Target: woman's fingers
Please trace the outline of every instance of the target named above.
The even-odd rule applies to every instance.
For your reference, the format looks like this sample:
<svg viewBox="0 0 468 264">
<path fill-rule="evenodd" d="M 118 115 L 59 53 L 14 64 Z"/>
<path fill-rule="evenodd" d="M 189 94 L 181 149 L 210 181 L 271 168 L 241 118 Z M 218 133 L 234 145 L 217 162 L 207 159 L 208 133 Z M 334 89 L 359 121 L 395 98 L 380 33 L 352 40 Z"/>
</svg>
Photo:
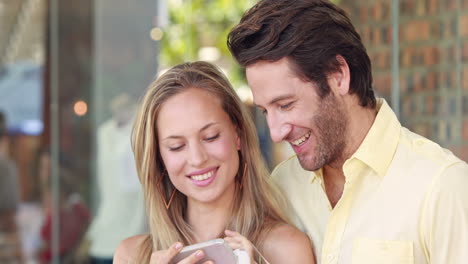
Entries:
<svg viewBox="0 0 468 264">
<path fill-rule="evenodd" d="M 196 263 L 205 256 L 204 252 L 201 250 L 197 250 L 197 251 L 193 253 L 186 258 L 179 262 L 177 263 L 180 264 L 194 264 Z"/>
<path fill-rule="evenodd" d="M 173 258 L 181 251 L 183 246 L 182 243 L 178 242 L 174 244 L 169 248 L 170 249 L 153 252 L 151 256 L 150 264 L 166 264 L 170 263 Z M 179 264 L 194 264 L 201 260 L 205 255 L 205 253 L 201 250 L 197 250 L 197 251 L 193 253 L 187 257 L 182 260 L 177 263 Z M 204 262 L 208 264 L 211 262 Z"/>
<path fill-rule="evenodd" d="M 175 242 L 169 249 L 165 250 L 156 251 L 152 253 L 150 261 L 150 264 L 168 264 L 172 258 L 173 258 L 179 253 L 183 246 L 181 242 Z"/>
<path fill-rule="evenodd" d="M 237 232 L 229 230 L 225 230 L 226 237 L 224 239 L 233 250 L 237 249 L 241 250 L 246 251 L 251 259 L 252 261 L 253 255 L 253 246 L 251 242 L 245 237 L 241 235 Z"/>
<path fill-rule="evenodd" d="M 238 249 L 242 248 L 242 241 L 238 240 L 239 239 L 234 239 L 229 237 L 225 237 L 224 239 L 229 246 L 233 249 Z"/>
<path fill-rule="evenodd" d="M 225 230 L 225 234 L 229 237 L 234 237 L 241 236 L 240 233 L 236 232 L 237 231 Z"/>
</svg>

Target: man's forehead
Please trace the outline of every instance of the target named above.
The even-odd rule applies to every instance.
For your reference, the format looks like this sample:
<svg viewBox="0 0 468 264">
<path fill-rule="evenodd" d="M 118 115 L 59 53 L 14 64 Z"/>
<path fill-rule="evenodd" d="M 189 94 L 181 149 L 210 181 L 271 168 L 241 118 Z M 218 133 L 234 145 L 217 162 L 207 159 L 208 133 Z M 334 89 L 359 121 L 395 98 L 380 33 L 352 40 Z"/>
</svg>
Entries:
<svg viewBox="0 0 468 264">
<path fill-rule="evenodd" d="M 278 70 L 283 72 L 286 74 L 293 74 L 294 76 L 294 73 L 292 65 L 290 61 L 287 57 L 284 57 L 280 59 L 275 61 L 260 60 L 254 63 L 247 66 L 246 69 L 247 73 L 261 69 L 263 69 L 269 71 L 274 70 Z"/>
</svg>

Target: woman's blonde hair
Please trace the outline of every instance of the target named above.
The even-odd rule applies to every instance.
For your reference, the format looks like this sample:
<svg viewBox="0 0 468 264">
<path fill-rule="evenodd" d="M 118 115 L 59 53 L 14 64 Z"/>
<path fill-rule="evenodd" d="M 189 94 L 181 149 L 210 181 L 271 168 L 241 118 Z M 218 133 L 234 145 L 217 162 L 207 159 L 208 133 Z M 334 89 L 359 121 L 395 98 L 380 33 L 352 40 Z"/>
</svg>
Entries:
<svg viewBox="0 0 468 264">
<path fill-rule="evenodd" d="M 187 245 L 195 242 L 193 230 L 186 220 L 185 213 L 187 206 L 187 200 L 185 195 L 176 190 L 175 195 L 170 207 L 166 209 L 165 204 L 169 199 L 174 188 L 165 172 L 165 167 L 159 152 L 157 121 L 158 114 L 162 106 L 167 99 L 190 88 L 202 89 L 211 93 L 220 99 L 223 109 L 228 115 L 235 126 L 240 139 L 241 147 L 239 151 L 240 163 L 236 178 L 237 182 L 235 195 L 230 222 L 226 224 L 226 228 L 234 230 L 246 237 L 255 245 L 261 244 L 263 235 L 276 224 L 288 222 L 283 209 L 286 203 L 275 187 L 269 183 L 269 174 L 261 155 L 255 128 L 249 113 L 224 75 L 216 66 L 206 62 L 189 62 L 175 66 L 167 71 L 149 86 L 142 100 L 135 122 L 132 135 L 132 144 L 139 178 L 143 187 L 151 234 L 142 245 L 139 255 L 139 263 L 148 263 L 152 250 L 160 250 L 169 248 L 174 242 L 180 241 Z M 158 181 L 161 181 L 162 193 L 159 188 Z"/>
</svg>

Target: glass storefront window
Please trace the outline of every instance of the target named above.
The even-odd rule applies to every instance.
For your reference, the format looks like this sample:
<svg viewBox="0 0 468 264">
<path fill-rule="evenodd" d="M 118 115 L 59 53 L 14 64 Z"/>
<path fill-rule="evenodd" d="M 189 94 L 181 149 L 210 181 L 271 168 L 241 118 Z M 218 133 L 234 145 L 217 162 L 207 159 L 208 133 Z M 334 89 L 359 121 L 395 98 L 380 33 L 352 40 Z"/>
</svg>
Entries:
<svg viewBox="0 0 468 264">
<path fill-rule="evenodd" d="M 0 121 L 0 197 L 7 197 L 0 204 L 0 262 L 24 263 L 69 263 L 111 259 L 116 246 L 124 237 L 147 232 L 141 189 L 136 175 L 130 143 L 131 126 L 138 100 L 152 79 L 171 66 L 185 61 L 204 60 L 215 63 L 225 71 L 243 100 L 250 106 L 258 129 L 262 151 L 271 168 L 291 153 L 289 146 L 271 144 L 265 119 L 252 105 L 252 97 L 243 71 L 232 58 L 226 46 L 226 36 L 232 26 L 236 24 L 245 10 L 257 1 L 251 0 L 227 1 L 221 0 L 141 0 L 134 2 L 122 0 L 79 1 L 37 0 L 0 0 L 0 110 L 5 118 L 3 133 Z M 372 61 L 375 90 L 378 96 L 385 98 L 398 114 L 403 125 L 449 149 L 464 160 L 468 160 L 468 30 L 467 1 L 430 1 L 340 0 L 335 2 L 348 11 L 364 42 Z M 6 251 L 2 245 L 10 245 Z"/>
</svg>

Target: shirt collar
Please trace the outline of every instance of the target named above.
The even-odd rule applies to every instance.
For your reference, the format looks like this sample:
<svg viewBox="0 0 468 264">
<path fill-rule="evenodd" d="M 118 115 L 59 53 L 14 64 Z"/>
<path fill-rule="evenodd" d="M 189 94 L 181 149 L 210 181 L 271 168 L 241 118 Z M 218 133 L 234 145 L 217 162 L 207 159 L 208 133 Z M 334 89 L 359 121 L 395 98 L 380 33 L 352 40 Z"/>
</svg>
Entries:
<svg viewBox="0 0 468 264">
<path fill-rule="evenodd" d="M 401 125 L 393 111 L 384 99 L 377 99 L 377 104 L 378 112 L 374 122 L 363 141 L 357 150 L 352 156 L 351 159 L 354 157 L 362 161 L 376 172 L 379 176 L 383 177 L 385 174 L 391 162 L 399 141 Z"/>
<path fill-rule="evenodd" d="M 323 181 L 323 177 L 322 168 L 319 169 L 315 171 L 312 171 L 310 181 L 310 183 L 313 183 L 315 180 L 319 180 L 321 184 Z"/>
</svg>

